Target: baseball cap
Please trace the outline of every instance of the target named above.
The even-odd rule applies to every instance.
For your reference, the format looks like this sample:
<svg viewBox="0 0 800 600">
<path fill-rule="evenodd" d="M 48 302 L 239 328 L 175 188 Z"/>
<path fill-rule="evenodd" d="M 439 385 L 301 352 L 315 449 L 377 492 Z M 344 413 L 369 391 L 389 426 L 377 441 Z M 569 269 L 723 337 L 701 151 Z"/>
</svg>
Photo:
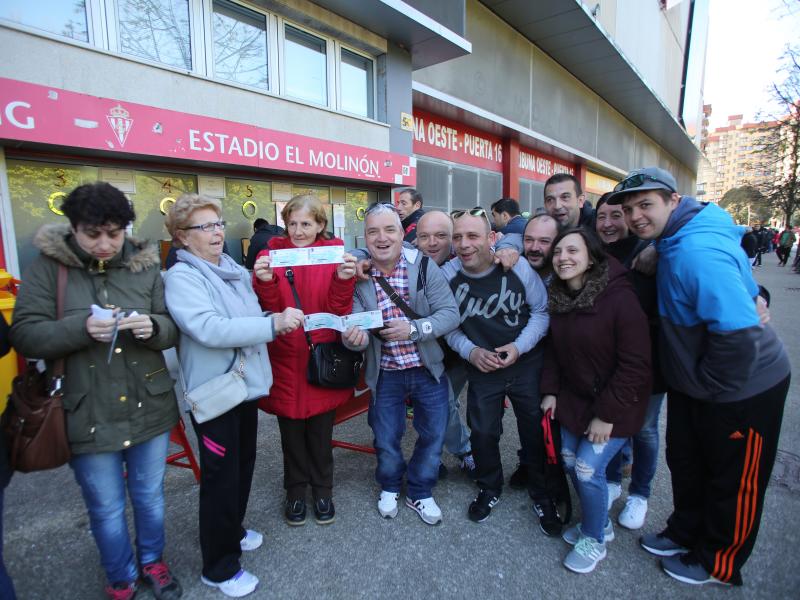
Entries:
<svg viewBox="0 0 800 600">
<path fill-rule="evenodd" d="M 632 171 L 619 183 L 614 187 L 613 191 L 606 201 L 609 205 L 620 204 L 623 202 L 625 196 L 631 193 L 648 190 L 658 189 L 662 189 L 672 193 L 677 193 L 677 185 L 673 176 L 666 170 L 656 167 L 647 167 Z"/>
</svg>

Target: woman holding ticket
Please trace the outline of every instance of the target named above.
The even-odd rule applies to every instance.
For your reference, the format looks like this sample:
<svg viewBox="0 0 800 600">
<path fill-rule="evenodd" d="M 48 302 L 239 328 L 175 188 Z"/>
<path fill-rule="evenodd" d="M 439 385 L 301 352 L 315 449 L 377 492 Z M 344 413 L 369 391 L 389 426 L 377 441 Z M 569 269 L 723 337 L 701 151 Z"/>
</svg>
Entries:
<svg viewBox="0 0 800 600">
<path fill-rule="evenodd" d="M 161 351 L 177 343 L 177 329 L 166 309 L 157 248 L 126 236 L 126 229 L 136 216 L 125 194 L 105 182 L 76 187 L 60 207 L 70 222 L 46 225 L 36 234 L 35 243 L 42 253 L 25 274 L 13 317 L 12 342 L 21 355 L 46 359 L 49 370 L 56 359 L 64 359 L 63 401 L 72 456 L 70 464 L 83 495 L 100 558 L 108 582 L 105 593 L 112 599 L 133 598 L 141 581 L 152 588 L 156 598 L 173 599 L 181 596 L 181 587 L 164 562 L 164 507 L 163 484 L 169 435 L 178 418 L 172 378 L 168 374 Z M 61 264 L 66 267 L 67 281 L 62 319 L 57 319 L 57 282 Z M 125 514 L 126 490 L 132 504 L 138 557 L 132 548 Z"/>
<path fill-rule="evenodd" d="M 306 523 L 306 488 L 311 487 L 315 519 L 318 524 L 331 524 L 336 516 L 332 499 L 333 463 L 331 440 L 335 409 L 352 395 L 352 390 L 323 388 L 308 383 L 305 376 L 310 352 L 304 332 L 300 330 L 270 342 L 269 350 L 276 379 L 267 399 L 262 400 L 261 408 L 278 416 L 284 460 L 285 516 L 288 525 L 299 526 Z M 337 319 L 330 317 L 349 315 L 352 311 L 356 261 L 352 255 L 344 253 L 342 240 L 331 237 L 327 232 L 327 213 L 319 200 L 310 194 L 291 198 L 282 211 L 286 235 L 270 239 L 269 249 L 261 252 L 255 262 L 253 284 L 264 310 L 280 311 L 290 307 L 301 307 L 305 315 L 328 313 L 329 326 L 309 331 L 313 344 L 339 340 Z M 325 325 L 325 317 L 320 317 L 318 324 Z"/>
<path fill-rule="evenodd" d="M 255 590 L 259 578 L 241 568 L 240 559 L 242 551 L 253 551 L 262 544 L 263 534 L 243 528 L 243 524 L 255 465 L 258 415 L 256 400 L 269 393 L 273 378 L 265 343 L 302 326 L 303 313 L 293 307 L 271 315 L 264 314 L 253 291 L 249 272 L 223 252 L 225 221 L 221 220 L 222 208 L 218 200 L 195 194 L 183 194 L 172 206 L 167 216 L 167 228 L 178 246 L 177 262 L 165 275 L 167 305 L 180 331 L 179 356 L 185 390 L 191 394 L 236 368 L 246 387 L 238 398 L 231 386 L 224 386 L 230 395 L 214 392 L 203 401 L 225 406 L 213 418 L 192 414 L 192 423 L 197 436 L 201 468 L 200 499 L 200 542 L 203 564 L 201 581 L 231 597 L 241 597 Z"/>
</svg>

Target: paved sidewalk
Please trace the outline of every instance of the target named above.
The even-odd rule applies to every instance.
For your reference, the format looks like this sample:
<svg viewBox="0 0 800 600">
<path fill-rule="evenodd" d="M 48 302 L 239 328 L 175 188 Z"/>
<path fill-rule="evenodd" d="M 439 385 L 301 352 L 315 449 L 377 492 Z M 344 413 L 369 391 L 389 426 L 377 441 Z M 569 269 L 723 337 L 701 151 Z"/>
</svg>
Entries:
<svg viewBox="0 0 800 600">
<path fill-rule="evenodd" d="M 373 478 L 374 456 L 335 449 L 337 522 L 323 528 L 310 520 L 304 528 L 289 528 L 282 520 L 282 469 L 279 437 L 275 418 L 261 415 L 259 454 L 246 525 L 265 533 L 265 546 L 244 556 L 243 564 L 262 580 L 256 592 L 248 598 L 398 598 L 672 598 L 797 598 L 800 594 L 800 385 L 795 377 L 786 407 L 780 456 L 766 500 L 766 508 L 756 548 L 744 571 L 745 587 L 736 589 L 705 587 L 698 589 L 673 581 L 659 570 L 656 559 L 637 547 L 638 534 L 618 527 L 607 557 L 591 575 L 575 575 L 560 565 L 568 547 L 561 540 L 546 538 L 540 531 L 525 493 L 507 489 L 488 521 L 478 525 L 467 520 L 466 509 L 475 493 L 474 486 L 458 473 L 454 457 L 444 457 L 452 473 L 434 491 L 445 518 L 441 526 L 429 527 L 403 505 L 396 520 L 381 520 L 375 507 L 378 490 Z M 55 471 L 15 477 L 6 492 L 4 558 L 22 599 L 103 599 L 104 579 L 79 490 L 67 466 Z M 166 480 L 167 534 L 166 559 L 184 586 L 184 599 L 224 598 L 200 583 L 200 556 L 197 539 L 197 487 L 189 471 L 169 467 Z M 795 365 L 800 364 L 800 277 L 787 268 L 777 268 L 774 253 L 763 257 L 764 267 L 756 270 L 757 279 L 772 292 L 772 324 L 780 333 Z M 663 450 L 645 531 L 661 530 L 670 511 L 671 494 Z M 517 438 L 513 417 L 506 417 L 502 449 L 506 477 L 515 469 Z M 372 438 L 364 416 L 334 429 L 336 438 L 368 444 Z M 624 504 L 624 495 L 611 510 L 614 519 Z M 408 432 L 407 451 L 414 435 Z M 138 597 L 151 597 L 147 590 Z"/>
</svg>

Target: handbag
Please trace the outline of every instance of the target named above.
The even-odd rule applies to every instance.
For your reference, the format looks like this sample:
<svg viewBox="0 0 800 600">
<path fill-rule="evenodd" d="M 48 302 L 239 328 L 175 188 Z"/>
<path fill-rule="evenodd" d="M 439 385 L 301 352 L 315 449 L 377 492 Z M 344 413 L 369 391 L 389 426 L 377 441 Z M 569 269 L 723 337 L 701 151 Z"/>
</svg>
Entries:
<svg viewBox="0 0 800 600">
<path fill-rule="evenodd" d="M 231 410 L 246 400 L 248 396 L 248 391 L 244 376 L 244 356 L 241 349 L 237 349 L 232 365 L 226 373 L 217 376 L 189 391 L 187 389 L 182 367 L 179 362 L 179 372 L 184 393 L 184 398 L 192 413 L 194 420 L 198 423 L 203 423 L 219 416 Z M 238 366 L 235 370 L 231 368 L 238 362 Z"/>
<path fill-rule="evenodd" d="M 7 408 L 2 417 L 2 428 L 7 441 L 10 468 L 24 473 L 60 467 L 70 459 L 70 450 L 62 401 L 63 393 L 62 389 L 65 361 L 60 357 L 54 364 L 51 378 L 44 372 L 40 372 L 32 362 L 24 372 L 13 379 Z M 68 273 L 64 265 L 59 263 L 57 283 L 57 320 L 63 319 L 65 293 Z"/>
<path fill-rule="evenodd" d="M 348 349 L 340 342 L 325 342 L 314 344 L 308 332 L 304 331 L 307 343 L 310 351 L 307 368 L 306 377 L 309 383 L 316 386 L 337 389 L 353 388 L 357 384 L 360 372 L 364 363 L 363 353 Z M 293 294 L 297 308 L 302 310 L 300 300 L 294 284 L 294 274 L 292 268 L 287 268 L 285 274 Z"/>
</svg>

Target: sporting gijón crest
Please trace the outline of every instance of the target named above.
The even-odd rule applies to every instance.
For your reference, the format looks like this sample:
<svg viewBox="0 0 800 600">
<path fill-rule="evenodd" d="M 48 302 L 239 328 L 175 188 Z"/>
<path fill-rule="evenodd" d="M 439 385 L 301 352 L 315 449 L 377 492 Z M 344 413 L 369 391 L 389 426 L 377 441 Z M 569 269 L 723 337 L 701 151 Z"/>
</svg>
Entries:
<svg viewBox="0 0 800 600">
<path fill-rule="evenodd" d="M 129 112 L 120 105 L 119 104 L 110 109 L 109 113 L 106 117 L 121 147 L 124 147 L 125 141 L 133 125 L 133 120 L 129 118 Z"/>
</svg>

